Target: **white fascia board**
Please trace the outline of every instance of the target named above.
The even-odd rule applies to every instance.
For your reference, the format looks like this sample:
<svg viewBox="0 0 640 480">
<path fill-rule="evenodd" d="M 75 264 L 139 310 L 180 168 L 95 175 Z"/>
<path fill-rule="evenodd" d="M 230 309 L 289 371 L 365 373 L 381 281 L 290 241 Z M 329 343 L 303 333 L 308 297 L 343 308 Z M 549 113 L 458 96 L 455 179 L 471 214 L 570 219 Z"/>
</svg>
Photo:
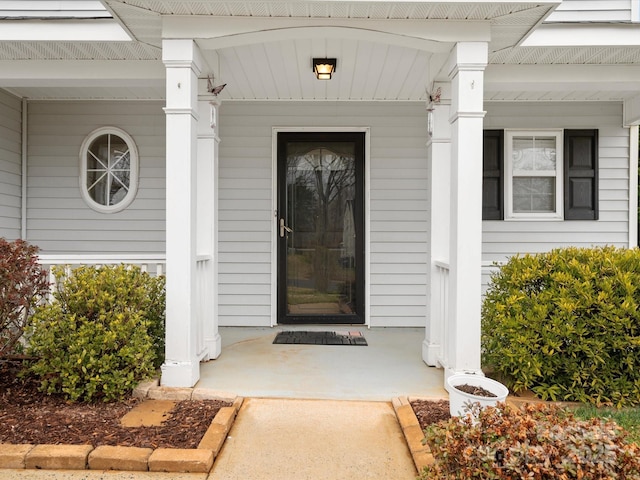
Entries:
<svg viewBox="0 0 640 480">
<path fill-rule="evenodd" d="M 0 20 L 0 41 L 131 41 L 132 39 L 118 23 L 112 19 L 98 20 Z"/>
<path fill-rule="evenodd" d="M 485 89 L 491 91 L 498 90 L 505 91 L 538 90 L 543 89 L 551 91 L 574 90 L 572 91 L 597 89 L 626 91 L 633 90 L 640 91 L 640 65 L 488 65 L 484 75 Z"/>
<path fill-rule="evenodd" d="M 525 47 L 581 46 L 640 46 L 640 31 L 637 25 L 628 24 L 557 24 L 555 25 L 541 25 L 524 40 L 520 46 Z"/>
<path fill-rule="evenodd" d="M 380 34 L 387 34 L 437 43 L 442 43 L 447 45 L 451 42 L 464 41 L 489 41 L 491 37 L 491 26 L 489 21 L 470 21 L 383 19 L 379 20 L 367 19 L 313 18 L 292 18 L 270 17 L 266 18 L 248 17 L 163 16 L 163 38 L 195 38 L 205 48 L 221 48 L 222 39 L 227 38 L 225 44 L 242 35 L 251 35 L 262 34 L 271 39 L 268 32 L 281 32 L 280 35 L 286 35 L 290 32 L 302 34 L 318 27 L 340 29 L 346 36 L 349 30 L 364 35 L 368 32 Z M 280 40 L 277 36 L 273 34 L 273 40 Z"/>
<path fill-rule="evenodd" d="M 69 60 L 44 60 L 30 61 L 0 60 L 0 87 L 67 86 L 130 86 L 163 85 L 165 80 L 165 69 L 161 61 L 119 60 L 106 60 L 102 61 L 90 60 L 75 61 Z"/>
</svg>

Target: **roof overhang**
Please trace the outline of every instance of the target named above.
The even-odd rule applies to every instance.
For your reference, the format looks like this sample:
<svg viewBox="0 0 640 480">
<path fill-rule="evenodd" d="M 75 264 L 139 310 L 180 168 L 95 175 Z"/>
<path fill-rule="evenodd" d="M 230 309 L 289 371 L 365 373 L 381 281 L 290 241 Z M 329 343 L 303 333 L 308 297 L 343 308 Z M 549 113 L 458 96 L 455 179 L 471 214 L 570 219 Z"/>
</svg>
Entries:
<svg viewBox="0 0 640 480">
<path fill-rule="evenodd" d="M 0 41 L 0 85 L 22 96 L 41 98 L 163 98 L 164 67 L 161 60 L 162 39 L 191 38 L 198 44 L 205 60 L 201 76 L 213 76 L 221 83 L 229 83 L 220 98 L 243 100 L 363 100 L 424 101 L 431 82 L 446 80 L 445 62 L 455 41 L 488 42 L 489 58 L 485 81 L 486 98 L 490 101 L 624 100 L 635 97 L 638 91 L 638 49 L 617 37 L 604 46 L 568 45 L 570 34 L 559 47 L 545 46 L 541 38 L 559 25 L 541 25 L 560 1 L 407 1 L 359 0 L 236 1 L 104 0 L 103 5 L 134 41 L 70 41 L 61 37 L 49 42 L 25 35 L 22 40 Z M 320 82 L 313 77 L 310 62 L 313 57 L 337 57 L 340 65 L 332 81 Z M 612 26 L 619 34 L 630 36 L 638 31 L 625 26 Z M 574 30 L 587 32 L 583 25 Z"/>
</svg>

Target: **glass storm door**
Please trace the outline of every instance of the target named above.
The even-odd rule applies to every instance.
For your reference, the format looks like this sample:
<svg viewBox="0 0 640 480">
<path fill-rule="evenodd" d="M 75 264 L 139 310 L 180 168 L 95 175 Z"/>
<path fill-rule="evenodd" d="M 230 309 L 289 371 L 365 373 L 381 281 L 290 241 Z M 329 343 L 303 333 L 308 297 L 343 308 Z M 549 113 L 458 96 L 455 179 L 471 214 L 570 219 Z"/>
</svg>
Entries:
<svg viewBox="0 0 640 480">
<path fill-rule="evenodd" d="M 364 324 L 363 205 L 364 133 L 278 133 L 278 213 L 276 217 L 278 241 L 278 323 L 325 323 Z"/>
</svg>

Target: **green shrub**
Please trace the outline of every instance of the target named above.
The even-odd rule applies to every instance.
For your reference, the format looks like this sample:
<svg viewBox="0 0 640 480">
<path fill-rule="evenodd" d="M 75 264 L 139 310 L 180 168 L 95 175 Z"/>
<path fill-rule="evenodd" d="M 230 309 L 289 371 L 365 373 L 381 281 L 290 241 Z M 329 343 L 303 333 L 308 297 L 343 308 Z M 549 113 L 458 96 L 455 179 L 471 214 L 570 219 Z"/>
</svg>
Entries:
<svg viewBox="0 0 640 480">
<path fill-rule="evenodd" d="M 481 411 L 478 405 L 471 408 L 472 415 L 453 417 L 447 421 L 432 425 L 425 430 L 425 440 L 434 456 L 435 463 L 425 468 L 421 474 L 421 479 L 462 479 L 529 479 L 533 480 L 572 479 L 640 479 L 640 449 L 637 445 L 627 442 L 623 430 L 613 422 L 596 419 L 585 421 L 575 419 L 572 414 L 554 405 L 525 405 L 522 410 L 500 403 L 495 407 L 487 407 Z"/>
<path fill-rule="evenodd" d="M 482 331 L 483 365 L 499 373 L 502 381 L 515 391 L 530 389 L 544 399 L 558 399 L 621 407 L 640 403 L 640 249 L 626 250 L 607 247 L 588 249 L 570 248 L 554 250 L 548 253 L 511 258 L 492 278 L 482 308 Z"/>
<path fill-rule="evenodd" d="M 34 306 L 49 290 L 46 272 L 39 265 L 37 256 L 38 248 L 22 240 L 17 240 L 10 242 L 0 237 L 0 356 L 20 353 L 22 346 L 20 342 Z"/>
<path fill-rule="evenodd" d="M 37 308 L 30 329 L 30 353 L 39 358 L 29 370 L 40 378 L 42 390 L 51 393 L 61 393 L 72 401 L 102 399 L 106 402 L 120 398 L 131 391 L 139 381 L 152 375 L 161 361 L 164 344 L 164 277 L 152 277 L 138 268 L 121 265 L 98 267 L 80 267 L 67 274 L 63 268 L 55 268 L 54 272 L 58 280 L 53 303 Z"/>
</svg>

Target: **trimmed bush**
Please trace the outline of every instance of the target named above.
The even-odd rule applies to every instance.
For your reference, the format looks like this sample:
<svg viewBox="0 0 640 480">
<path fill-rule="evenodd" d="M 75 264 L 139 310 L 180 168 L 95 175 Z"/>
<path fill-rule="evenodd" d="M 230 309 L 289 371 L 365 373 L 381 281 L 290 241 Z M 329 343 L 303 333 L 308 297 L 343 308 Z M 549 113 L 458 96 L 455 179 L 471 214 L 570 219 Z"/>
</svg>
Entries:
<svg viewBox="0 0 640 480">
<path fill-rule="evenodd" d="M 525 405 L 522 410 L 500 403 L 495 407 L 488 407 L 482 410 L 476 405 L 470 408 L 471 415 L 453 417 L 447 421 L 432 425 L 425 430 L 425 441 L 429 446 L 436 462 L 422 471 L 420 478 L 444 480 L 493 479 L 569 480 L 576 479 L 640 479 L 640 449 L 637 445 L 627 442 L 623 430 L 613 422 L 594 419 L 587 421 L 578 420 L 570 413 L 552 404 Z"/>
<path fill-rule="evenodd" d="M 35 304 L 48 292 L 49 286 L 46 273 L 39 264 L 37 255 L 38 247 L 29 244 L 21 239 L 10 242 L 0 237 L 0 356 L 5 356 L 20 353 L 22 346 L 20 342 Z"/>
<path fill-rule="evenodd" d="M 588 248 L 557 249 L 547 253 L 512 258 L 493 275 L 482 308 L 482 332 L 483 365 L 501 375 L 501 380 L 515 392 L 530 388 L 543 399 L 557 399 L 620 407 L 640 404 L 640 249 Z"/>
<path fill-rule="evenodd" d="M 49 393 L 61 393 L 71 401 L 116 400 L 131 392 L 138 382 L 152 375 L 162 360 L 164 345 L 164 312 L 165 308 L 164 277 L 153 277 L 135 267 L 121 265 L 98 267 L 80 267 L 67 274 L 63 268 L 55 268 L 54 272 L 58 280 L 53 303 L 37 308 L 30 329 L 30 353 L 39 358 L 29 369 L 41 380 L 41 389 Z"/>
</svg>

